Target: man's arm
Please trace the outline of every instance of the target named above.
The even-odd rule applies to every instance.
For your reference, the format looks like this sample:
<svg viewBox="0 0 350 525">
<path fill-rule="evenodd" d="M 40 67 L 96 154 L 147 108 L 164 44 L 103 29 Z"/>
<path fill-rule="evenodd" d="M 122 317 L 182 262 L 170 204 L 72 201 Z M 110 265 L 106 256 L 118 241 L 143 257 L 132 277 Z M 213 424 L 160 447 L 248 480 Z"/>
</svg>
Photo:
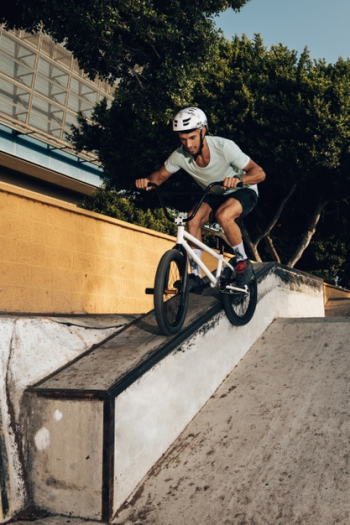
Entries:
<svg viewBox="0 0 350 525">
<path fill-rule="evenodd" d="M 151 182 L 160 185 L 172 175 L 172 173 L 167 170 L 163 165 L 160 169 L 152 173 L 149 177 L 145 178 L 137 179 L 135 183 L 138 189 L 142 189 L 147 191 L 153 189 L 152 187 L 148 187 L 148 182 Z"/>
<path fill-rule="evenodd" d="M 252 160 L 250 160 L 244 169 L 245 173 L 242 178 L 243 184 L 246 185 L 251 185 L 259 183 L 265 180 L 266 175 L 262 168 L 258 165 Z M 224 179 L 223 189 L 231 188 L 235 188 L 240 182 L 239 178 L 232 177 L 228 177 Z"/>
</svg>

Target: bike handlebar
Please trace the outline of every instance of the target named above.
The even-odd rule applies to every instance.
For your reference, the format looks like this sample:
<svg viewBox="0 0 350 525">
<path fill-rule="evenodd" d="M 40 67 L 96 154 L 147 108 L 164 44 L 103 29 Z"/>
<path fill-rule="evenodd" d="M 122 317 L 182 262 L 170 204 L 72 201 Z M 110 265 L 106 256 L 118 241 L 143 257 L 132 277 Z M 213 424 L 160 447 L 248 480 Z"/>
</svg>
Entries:
<svg viewBox="0 0 350 525">
<path fill-rule="evenodd" d="M 225 181 L 217 181 L 208 185 L 203 194 L 201 198 L 196 205 L 194 209 L 192 214 L 188 217 L 183 219 L 183 222 L 188 222 L 194 218 L 203 202 L 205 198 L 213 186 L 222 186 Z M 173 218 L 169 216 L 168 212 L 158 185 L 149 181 L 147 187 L 154 187 L 161 205 L 168 220 L 173 220 Z M 243 187 L 243 183 L 241 181 L 236 187 Z"/>
</svg>

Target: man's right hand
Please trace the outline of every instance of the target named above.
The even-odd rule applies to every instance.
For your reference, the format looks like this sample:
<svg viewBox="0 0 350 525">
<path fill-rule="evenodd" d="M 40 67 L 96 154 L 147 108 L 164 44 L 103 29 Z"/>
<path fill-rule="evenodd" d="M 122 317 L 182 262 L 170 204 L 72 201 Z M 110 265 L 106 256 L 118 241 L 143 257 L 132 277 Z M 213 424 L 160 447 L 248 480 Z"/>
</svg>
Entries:
<svg viewBox="0 0 350 525">
<path fill-rule="evenodd" d="M 161 184 L 171 176 L 171 173 L 167 171 L 165 167 L 163 165 L 160 169 L 154 172 L 147 178 L 141 178 L 136 180 L 135 183 L 137 188 L 141 190 L 146 190 L 146 191 L 154 189 L 154 187 L 152 186 L 148 186 L 148 182 L 153 182 L 159 186 Z"/>
<path fill-rule="evenodd" d="M 148 178 L 140 178 L 135 181 L 136 187 L 141 190 L 145 190 L 147 191 L 153 189 L 153 187 L 147 185 L 150 182 Z"/>
</svg>

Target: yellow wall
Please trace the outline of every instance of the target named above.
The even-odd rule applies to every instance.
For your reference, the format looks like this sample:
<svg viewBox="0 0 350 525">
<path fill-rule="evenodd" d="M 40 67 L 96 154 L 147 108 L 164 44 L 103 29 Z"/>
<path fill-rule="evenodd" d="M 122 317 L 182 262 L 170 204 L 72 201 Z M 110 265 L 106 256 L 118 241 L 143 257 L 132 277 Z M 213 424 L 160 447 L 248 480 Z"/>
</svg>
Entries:
<svg viewBox="0 0 350 525">
<path fill-rule="evenodd" d="M 153 297 L 144 293 L 145 287 L 152 287 L 156 268 L 162 254 L 175 244 L 172 237 L 101 215 L 83 210 L 64 202 L 0 182 L 0 312 L 42 313 L 143 313 L 152 309 Z"/>
<path fill-rule="evenodd" d="M 174 246 L 175 238 L 102 215 L 82 210 L 71 204 L 24 189 L 18 188 L 0 181 L 0 311 L 15 313 L 71 314 L 76 313 L 102 314 L 109 313 L 144 313 L 153 309 L 153 296 L 145 294 L 145 287 L 153 287 L 154 278 L 159 259 L 164 252 Z M 203 259 L 211 270 L 216 263 L 204 254 Z"/>
<path fill-rule="evenodd" d="M 331 299 L 343 299 L 350 298 L 350 290 L 343 289 L 326 283 L 324 283 L 324 303 L 327 304 L 328 300 Z"/>
</svg>

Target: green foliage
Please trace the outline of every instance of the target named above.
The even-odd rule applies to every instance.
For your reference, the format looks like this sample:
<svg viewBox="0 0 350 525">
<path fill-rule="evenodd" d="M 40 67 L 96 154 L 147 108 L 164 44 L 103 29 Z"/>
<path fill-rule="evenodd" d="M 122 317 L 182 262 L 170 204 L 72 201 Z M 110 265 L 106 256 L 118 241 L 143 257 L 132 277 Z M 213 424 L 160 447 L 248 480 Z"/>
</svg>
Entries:
<svg viewBox="0 0 350 525">
<path fill-rule="evenodd" d="M 170 222 L 165 218 L 163 210 L 158 208 L 152 209 L 143 209 L 138 206 L 135 199 L 105 188 L 100 188 L 91 196 L 87 197 L 80 203 L 80 207 L 94 212 L 99 213 L 124 221 L 150 229 L 152 229 L 167 234 L 172 235 L 176 235 L 176 228 L 174 224 Z M 172 213 L 169 209 L 171 215 Z"/>
<path fill-rule="evenodd" d="M 349 203 L 346 198 L 338 202 L 329 205 L 313 239 L 310 248 L 301 262 L 302 269 L 308 270 L 324 279 L 327 283 L 334 284 L 337 282 L 345 288 L 350 289 L 350 224 Z"/>
<path fill-rule="evenodd" d="M 166 125 L 153 123 L 148 119 L 140 118 L 135 111 L 131 100 L 120 101 L 117 97 L 109 109 L 104 100 L 94 110 L 90 123 L 83 116 L 79 116 L 79 127 L 73 128 L 72 139 L 78 150 L 86 149 L 97 153 L 104 167 L 104 175 L 111 185 L 117 189 L 134 189 L 134 181 L 138 178 L 148 175 L 164 162 L 164 157 L 175 145 L 174 137 L 167 132 Z M 153 147 L 158 142 L 160 147 Z"/>
<path fill-rule="evenodd" d="M 300 56 L 281 45 L 266 49 L 260 37 L 256 36 L 254 40 L 237 37 L 230 42 L 222 38 L 218 40 L 210 59 L 195 86 L 195 96 L 190 103 L 201 106 L 208 114 L 211 133 L 232 138 L 254 160 L 262 165 L 267 174 L 267 181 L 260 185 L 260 199 L 257 209 L 244 220 L 253 239 L 265 235 L 282 201 L 296 182 L 296 189 L 285 205 L 270 234 L 271 239 L 283 263 L 287 261 L 297 249 L 301 236 L 309 229 L 314 209 L 321 202 L 323 210 L 314 241 L 298 264 L 299 268 L 308 271 L 321 271 L 328 280 L 334 278 L 346 265 L 343 246 L 349 246 L 349 237 L 339 244 L 335 240 L 343 234 L 344 226 L 338 221 L 332 223 L 329 211 L 335 203 L 341 204 L 342 215 L 349 214 L 350 162 L 349 134 L 350 128 L 350 62 L 341 59 L 334 65 L 319 61 L 312 61 L 307 50 Z M 74 139 L 79 147 L 86 145 L 91 149 L 95 146 L 105 167 L 110 183 L 118 188 L 132 190 L 134 179 L 149 174 L 161 165 L 177 144 L 173 132 L 160 120 L 151 122 L 136 111 L 130 98 L 125 97 L 116 99 L 110 111 L 102 106 L 96 110 L 92 127 L 82 120 L 74 133 Z M 190 209 L 189 195 L 194 189 L 190 177 L 176 174 L 166 184 L 169 194 L 180 188 L 185 189 L 184 195 L 173 200 L 172 205 L 180 209 Z M 268 260 L 271 256 L 260 243 L 261 256 Z M 332 253 L 331 246 L 338 263 L 327 256 Z M 128 128 L 120 126 L 120 122 L 128 122 Z M 332 224 L 334 231 L 328 232 L 328 224 Z"/>
<path fill-rule="evenodd" d="M 335 236 L 326 240 L 319 240 L 315 239 L 312 243 L 313 255 L 314 261 L 313 261 L 311 273 L 323 278 L 327 282 L 331 284 L 335 283 L 337 277 L 340 278 L 342 274 L 342 280 L 345 286 L 349 286 L 349 279 L 343 271 L 343 268 L 349 254 L 349 247 Z"/>
<path fill-rule="evenodd" d="M 90 123 L 82 115 L 79 119 L 79 126 L 73 128 L 72 140 L 78 150 L 86 149 L 97 153 L 104 167 L 104 174 L 108 188 L 130 192 L 135 192 L 135 179 L 147 176 L 161 166 L 172 150 L 179 146 L 177 136 L 169 130 L 169 125 L 165 125 L 161 122 L 152 122 L 148 119 L 141 118 L 134 108 L 131 100 L 120 101 L 117 97 L 109 109 L 104 101 L 96 107 Z M 169 198 L 168 205 L 183 211 L 187 211 L 195 201 L 189 195 L 198 192 L 198 186 L 186 174 L 182 173 L 169 179 L 166 185 Z M 144 195 L 138 198 L 149 203 L 149 195 Z"/>
<path fill-rule="evenodd" d="M 209 113 L 212 133 L 231 138 L 248 154 L 266 170 L 267 181 L 259 186 L 261 196 L 257 210 L 247 217 L 246 222 L 253 238 L 263 233 L 274 218 L 282 200 L 297 182 L 296 190 L 285 206 L 271 233 L 271 238 L 282 260 L 286 262 L 297 249 L 300 238 L 309 229 L 315 207 L 321 202 L 324 207 L 322 220 L 317 227 L 321 232 L 328 218 L 327 209 L 335 202 L 345 201 L 350 189 L 349 164 L 350 98 L 350 61 L 339 60 L 335 65 L 310 60 L 307 49 L 301 56 L 281 45 L 267 49 L 258 35 L 252 40 L 235 37 L 231 43 L 223 43 L 220 50 L 220 56 L 206 76 L 203 76 L 197 94 L 197 103 Z M 311 269 L 300 263 L 302 269 Z M 346 209 L 349 214 L 348 204 L 344 204 Z"/>
<path fill-rule="evenodd" d="M 53 0 L 15 0 L 2 6 L 0 22 L 5 22 L 7 28 L 23 28 L 29 31 L 37 31 L 41 29 L 58 42 L 63 42 L 79 62 L 79 66 L 87 72 L 92 79 L 98 76 L 111 82 L 118 81 L 120 90 L 127 94 L 133 90 L 133 104 L 144 114 L 154 113 L 159 115 L 174 105 L 181 105 L 191 97 L 194 84 L 199 77 L 216 43 L 216 34 L 213 16 L 231 7 L 237 11 L 249 0 Z"/>
</svg>

